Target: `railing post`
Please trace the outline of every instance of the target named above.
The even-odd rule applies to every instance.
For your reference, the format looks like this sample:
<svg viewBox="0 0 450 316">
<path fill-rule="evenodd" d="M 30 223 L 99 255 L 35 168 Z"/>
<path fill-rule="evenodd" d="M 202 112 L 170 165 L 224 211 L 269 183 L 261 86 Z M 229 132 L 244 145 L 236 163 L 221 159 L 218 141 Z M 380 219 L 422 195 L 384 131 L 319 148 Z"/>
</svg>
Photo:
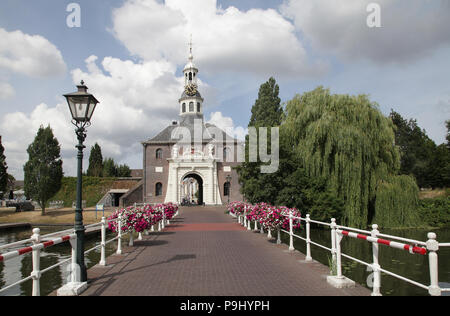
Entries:
<svg viewBox="0 0 450 316">
<path fill-rule="evenodd" d="M 260 223 L 260 233 L 263 234 L 264 234 L 264 230 L 263 225 L 264 224 Z"/>
<path fill-rule="evenodd" d="M 293 236 L 293 221 L 292 210 L 290 210 L 289 213 L 289 232 L 290 240 L 289 247 L 289 251 L 294 251 Z"/>
<path fill-rule="evenodd" d="M 281 230 L 279 226 L 277 229 L 277 244 L 281 244 Z"/>
<path fill-rule="evenodd" d="M 257 220 L 256 218 L 254 221 L 254 231 L 258 231 Z"/>
<path fill-rule="evenodd" d="M 99 265 L 104 266 L 106 266 L 106 250 L 105 252 L 106 244 L 106 218 L 104 217 L 102 217 L 101 222 L 101 258 L 99 264 Z"/>
<path fill-rule="evenodd" d="M 118 245 L 117 249 L 116 254 L 121 255 L 122 253 L 122 214 L 120 214 L 119 213 L 117 222 L 118 232 Z"/>
<path fill-rule="evenodd" d="M 163 217 L 161 227 L 161 229 L 164 229 L 165 227 L 165 219 L 166 221 L 165 217 L 165 213 L 164 209 L 162 209 L 162 213 Z"/>
<path fill-rule="evenodd" d="M 308 213 L 306 216 L 306 254 L 305 261 L 309 262 L 312 261 L 311 250 L 311 246 L 310 227 L 310 216 Z"/>
<path fill-rule="evenodd" d="M 33 282 L 32 287 L 32 296 L 40 296 L 40 279 L 41 275 L 40 268 L 40 249 L 37 249 L 32 251 L 32 263 L 33 269 L 31 273 L 32 278 Z M 40 235 L 40 229 L 38 228 L 34 228 L 33 230 L 33 234 L 31 237 L 33 240 L 33 245 L 35 245 L 39 244 L 41 240 Z"/>
<path fill-rule="evenodd" d="M 341 257 L 341 248 L 340 243 L 343 237 L 341 234 L 337 233 L 337 230 L 335 230 L 336 249 L 336 267 L 337 273 L 336 277 L 339 278 L 343 278 L 342 272 Z"/>
<path fill-rule="evenodd" d="M 439 286 L 438 277 L 438 257 L 437 252 L 439 249 L 439 244 L 436 240 L 436 234 L 430 231 L 427 236 L 429 240 L 425 243 L 428 251 L 430 276 L 430 284 L 428 292 L 432 296 L 441 296 L 441 290 Z"/>
<path fill-rule="evenodd" d="M 373 290 L 371 295 L 374 296 L 381 296 L 380 287 L 381 289 L 381 275 L 379 261 L 379 246 L 377 242 L 372 242 L 373 262 L 372 266 L 374 279 L 373 277 Z M 371 236 L 375 238 L 377 238 L 377 237 L 379 233 L 377 224 L 373 224 L 372 227 Z"/>
<path fill-rule="evenodd" d="M 336 219 L 332 218 L 331 221 L 331 245 L 332 261 L 333 265 L 336 264 Z"/>
</svg>

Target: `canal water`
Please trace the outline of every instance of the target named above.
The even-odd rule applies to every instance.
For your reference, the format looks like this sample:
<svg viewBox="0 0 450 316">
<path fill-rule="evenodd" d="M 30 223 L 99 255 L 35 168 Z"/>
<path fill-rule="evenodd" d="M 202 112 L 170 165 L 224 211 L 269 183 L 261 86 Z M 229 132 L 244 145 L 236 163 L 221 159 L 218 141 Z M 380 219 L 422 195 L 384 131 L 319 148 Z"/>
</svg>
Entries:
<svg viewBox="0 0 450 316">
<path fill-rule="evenodd" d="M 385 269 L 423 284 L 429 285 L 429 278 L 428 257 L 381 245 L 379 245 L 379 257 L 380 265 Z M 0 288 L 8 285 L 29 276 L 32 270 L 31 254 L 27 254 L 0 264 Z M 427 291 L 415 286 L 382 273 L 381 280 L 381 291 L 383 295 L 398 295 L 419 296 L 428 295 Z M 69 276 L 68 265 L 66 264 L 49 271 L 41 276 L 41 295 L 48 295 L 63 285 Z M 362 240 L 350 238 L 344 238 L 341 244 L 342 252 L 365 262 L 372 262 L 372 256 L 371 243 Z M 371 279 L 371 271 L 368 271 L 367 267 L 343 257 L 343 274 L 358 283 L 370 289 Z M 71 257 L 71 249 L 68 243 L 64 243 L 50 247 L 41 253 L 41 270 Z M 450 247 L 442 247 L 439 251 L 439 280 L 443 287 L 450 287 Z M 0 232 L 0 245 L 10 243 L 29 238 L 31 234 L 31 229 L 15 229 L 6 231 Z M 402 229 L 400 230 L 383 230 L 382 233 L 418 240 L 426 241 L 427 230 L 417 229 Z M 311 240 L 330 248 L 331 242 L 330 229 L 320 229 L 312 227 L 311 232 Z M 12 296 L 31 295 L 32 281 L 28 281 L 0 294 L 0 296 L 8 295 Z M 312 245 L 311 249 L 313 259 L 329 266 L 330 252 Z M 100 249 L 88 253 L 85 259 L 88 269 L 98 263 L 100 259 Z M 450 228 L 432 230 L 436 233 L 438 242 L 450 242 Z M 100 243 L 100 234 L 87 235 L 86 249 L 90 249 Z M 294 238 L 294 247 L 305 254 L 307 245 L 301 240 Z M 41 234 L 45 234 L 66 229 L 68 227 L 41 227 Z M 113 254 L 116 249 L 116 241 L 107 245 L 107 255 Z M 287 234 L 282 233 L 282 241 L 288 245 L 289 238 Z M 113 233 L 108 233 L 107 240 L 114 237 Z M 305 238 L 305 233 L 303 229 L 299 234 Z M 124 244 L 128 241 L 124 240 Z"/>
</svg>

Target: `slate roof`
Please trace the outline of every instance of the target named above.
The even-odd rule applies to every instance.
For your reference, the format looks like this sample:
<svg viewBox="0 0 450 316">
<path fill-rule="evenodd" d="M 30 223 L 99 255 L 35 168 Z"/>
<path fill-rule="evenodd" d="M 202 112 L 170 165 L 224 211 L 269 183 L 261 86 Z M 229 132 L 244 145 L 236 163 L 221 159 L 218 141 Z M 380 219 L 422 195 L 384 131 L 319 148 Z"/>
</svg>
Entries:
<svg viewBox="0 0 450 316">
<path fill-rule="evenodd" d="M 220 131 L 222 134 L 222 138 L 224 142 L 227 139 L 234 139 L 230 136 L 225 133 L 225 132 L 214 125 L 208 123 L 204 124 L 203 115 L 199 114 L 188 114 L 181 117 L 181 121 L 175 125 L 171 125 L 162 130 L 160 133 L 144 142 L 143 143 L 149 144 L 156 143 L 175 143 L 179 140 L 171 137 L 173 132 L 174 134 L 174 130 L 180 127 L 184 127 L 189 129 L 191 137 L 191 142 L 195 141 L 194 140 L 194 124 L 195 120 L 202 120 L 202 131 L 203 135 L 208 135 L 203 138 L 203 143 L 207 143 L 212 141 L 218 136 L 214 135 L 214 136 L 210 134 L 210 131 Z M 235 141 L 241 142 L 239 141 L 235 139 Z"/>
</svg>

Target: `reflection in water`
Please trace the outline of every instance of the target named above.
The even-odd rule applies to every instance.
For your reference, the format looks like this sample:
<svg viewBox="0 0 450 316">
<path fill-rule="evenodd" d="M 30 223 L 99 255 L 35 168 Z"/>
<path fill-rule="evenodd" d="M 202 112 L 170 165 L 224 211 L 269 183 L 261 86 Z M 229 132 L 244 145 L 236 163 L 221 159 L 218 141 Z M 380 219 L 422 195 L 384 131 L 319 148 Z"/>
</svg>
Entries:
<svg viewBox="0 0 450 316">
<path fill-rule="evenodd" d="M 383 245 L 379 245 L 379 261 L 382 268 L 428 286 L 430 282 L 429 273 L 428 256 L 416 254 L 411 254 L 407 251 L 404 251 Z M 388 275 L 381 273 L 381 291 L 383 295 L 407 296 L 416 295 L 428 295 L 428 291 Z M 342 253 L 349 255 L 353 257 L 369 263 L 373 263 L 372 250 L 372 244 L 367 241 L 346 237 L 341 242 Z M 342 257 L 342 270 L 343 274 L 356 282 L 369 288 L 371 283 L 372 276 L 369 268 L 352 260 Z M 450 247 L 441 247 L 438 252 L 439 263 L 439 282 L 450 282 Z M 386 229 L 381 232 L 383 233 L 422 241 L 426 241 L 428 231 L 423 229 L 402 229 L 400 230 Z M 331 233 L 330 229 L 321 229 L 311 227 L 311 240 L 325 246 L 331 248 Z M 313 259 L 323 264 L 328 266 L 331 253 L 313 245 L 312 244 L 311 249 Z M 439 242 L 446 242 L 450 241 L 450 229 L 435 229 Z M 294 237 L 294 247 L 303 253 L 306 253 L 306 243 Z M 289 234 L 282 234 L 282 241 L 287 244 L 289 243 Z M 299 235 L 305 238 L 305 229 Z"/>
<path fill-rule="evenodd" d="M 30 253 L 6 261 L 0 264 L 0 288 L 14 283 L 29 276 L 32 271 L 32 260 L 31 253 Z M 58 289 L 64 284 L 68 282 L 70 273 L 70 262 L 50 270 L 41 275 L 40 284 L 41 295 L 47 295 Z M 71 249 L 69 241 L 48 248 L 41 251 L 40 268 L 42 270 L 65 260 L 71 257 Z M 30 238 L 31 234 L 31 230 L 15 229 L 0 233 L 0 245 L 2 245 L 25 239 Z M 28 296 L 32 294 L 32 280 L 30 280 L 1 293 L 0 296 L 18 296 L 23 295 Z M 98 263 L 100 259 L 100 248 L 86 255 L 85 262 L 88 269 Z M 86 250 L 90 249 L 100 244 L 100 233 L 86 236 L 85 244 Z M 68 227 L 45 227 L 40 229 L 42 235 L 57 231 L 65 230 Z M 108 256 L 114 253 L 116 249 L 116 243 L 111 243 L 106 246 L 106 255 Z M 107 232 L 107 239 L 114 238 L 114 234 Z M 8 252 L 25 246 L 20 247 L 8 249 Z"/>
</svg>

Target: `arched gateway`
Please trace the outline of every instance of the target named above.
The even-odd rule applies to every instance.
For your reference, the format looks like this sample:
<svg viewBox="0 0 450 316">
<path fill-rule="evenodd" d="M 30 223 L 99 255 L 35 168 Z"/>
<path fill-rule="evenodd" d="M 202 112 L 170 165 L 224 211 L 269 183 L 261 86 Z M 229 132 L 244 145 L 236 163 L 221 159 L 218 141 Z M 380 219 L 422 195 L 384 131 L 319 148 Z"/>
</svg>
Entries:
<svg viewBox="0 0 450 316">
<path fill-rule="evenodd" d="M 183 177 L 181 184 L 181 188 L 180 192 L 181 196 L 181 201 L 186 201 L 200 205 L 203 205 L 203 180 L 201 176 L 195 173 L 189 173 Z"/>
<path fill-rule="evenodd" d="M 175 121 L 154 137 L 142 143 L 144 148 L 143 153 L 144 168 L 143 177 L 143 202 L 154 203 L 165 203 L 169 202 L 180 203 L 187 197 L 196 201 L 200 204 L 213 205 L 219 205 L 228 201 L 228 196 L 225 197 L 225 193 L 231 193 L 230 200 L 243 200 L 239 188 L 238 176 L 234 167 L 239 165 L 244 153 L 243 143 L 231 137 L 222 130 L 211 124 L 205 123 L 203 115 L 203 99 L 198 89 L 198 84 L 197 80 L 198 68 L 193 64 L 192 45 L 190 49 L 189 60 L 183 71 L 185 83 L 185 88 L 179 100 L 179 121 Z M 188 177 L 198 184 L 198 196 L 191 192 L 187 192 L 186 186 Z M 227 176 L 231 176 L 232 180 L 229 188 L 224 193 L 224 187 Z M 158 190 L 156 195 L 155 186 L 158 182 Z M 195 186 L 192 183 L 191 190 Z M 226 157 L 222 157 L 224 152 Z"/>
</svg>

